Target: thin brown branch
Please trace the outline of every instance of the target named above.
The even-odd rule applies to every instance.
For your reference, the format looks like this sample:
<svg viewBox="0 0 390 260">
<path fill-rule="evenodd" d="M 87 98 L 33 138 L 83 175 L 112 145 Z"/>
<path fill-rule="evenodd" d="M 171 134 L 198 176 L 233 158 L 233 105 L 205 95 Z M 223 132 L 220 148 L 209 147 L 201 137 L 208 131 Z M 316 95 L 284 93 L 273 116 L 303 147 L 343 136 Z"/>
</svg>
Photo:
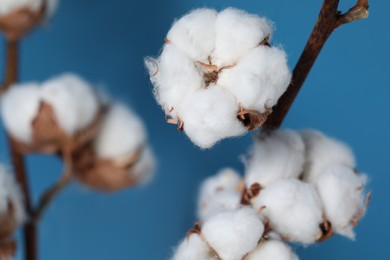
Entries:
<svg viewBox="0 0 390 260">
<path fill-rule="evenodd" d="M 24 199 L 26 212 L 30 215 L 32 211 L 29 186 L 25 168 L 25 164 L 23 155 L 18 152 L 16 148 L 14 143 L 8 138 L 10 146 L 10 152 L 15 171 L 16 176 L 17 180 L 21 187 L 23 192 Z M 6 53 L 7 58 L 5 66 L 5 81 L 4 90 L 8 90 L 18 79 L 18 73 L 19 45 L 17 40 L 7 40 L 7 55 Z M 30 260 L 37 260 L 37 254 L 36 247 L 37 249 L 36 230 L 35 223 L 30 221 L 23 226 L 24 234 L 25 259 Z"/>
<path fill-rule="evenodd" d="M 324 0 L 319 16 L 306 45 L 293 71 L 292 80 L 286 92 L 283 94 L 278 103 L 274 108 L 274 110 L 264 125 L 265 129 L 274 129 L 280 127 L 290 108 L 303 84 L 316 60 L 322 48 L 334 30 L 334 29 L 343 24 L 367 17 L 368 13 L 368 0 L 358 0 L 357 4 L 347 12 L 345 14 L 341 14 L 338 10 L 339 0 Z"/>
</svg>

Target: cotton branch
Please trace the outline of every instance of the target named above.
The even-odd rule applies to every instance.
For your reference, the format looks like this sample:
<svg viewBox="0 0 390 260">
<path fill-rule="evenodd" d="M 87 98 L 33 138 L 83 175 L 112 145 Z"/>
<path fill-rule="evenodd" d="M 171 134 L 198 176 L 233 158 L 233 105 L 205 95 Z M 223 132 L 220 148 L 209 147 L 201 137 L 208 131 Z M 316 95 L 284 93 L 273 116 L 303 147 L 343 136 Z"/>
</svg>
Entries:
<svg viewBox="0 0 390 260">
<path fill-rule="evenodd" d="M 315 62 L 322 48 L 333 31 L 339 26 L 350 22 L 368 17 L 368 0 L 358 0 L 355 6 L 342 15 L 338 10 L 339 0 L 324 0 L 320 13 L 314 28 L 309 38 L 304 50 L 299 59 L 294 69 L 292 80 L 287 90 L 280 99 L 273 112 L 269 117 L 267 121 L 264 125 L 266 129 L 272 129 L 280 127 L 291 106 Z"/>
</svg>

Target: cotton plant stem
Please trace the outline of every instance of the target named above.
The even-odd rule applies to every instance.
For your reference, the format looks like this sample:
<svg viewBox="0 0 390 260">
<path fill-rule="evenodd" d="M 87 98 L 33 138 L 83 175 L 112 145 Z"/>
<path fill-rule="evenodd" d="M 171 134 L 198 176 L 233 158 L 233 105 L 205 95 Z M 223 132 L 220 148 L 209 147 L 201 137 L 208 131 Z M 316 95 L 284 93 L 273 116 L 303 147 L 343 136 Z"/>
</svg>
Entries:
<svg viewBox="0 0 390 260">
<path fill-rule="evenodd" d="M 368 0 L 358 0 L 355 6 L 351 8 L 347 13 L 341 14 L 338 10 L 339 0 L 324 0 L 319 16 L 305 47 L 293 71 L 292 80 L 287 90 L 279 100 L 278 104 L 273 109 L 273 113 L 268 118 L 264 125 L 264 129 L 275 129 L 280 127 L 303 84 L 323 47 L 327 40 L 334 30 L 336 28 L 343 24 L 368 17 Z"/>
</svg>

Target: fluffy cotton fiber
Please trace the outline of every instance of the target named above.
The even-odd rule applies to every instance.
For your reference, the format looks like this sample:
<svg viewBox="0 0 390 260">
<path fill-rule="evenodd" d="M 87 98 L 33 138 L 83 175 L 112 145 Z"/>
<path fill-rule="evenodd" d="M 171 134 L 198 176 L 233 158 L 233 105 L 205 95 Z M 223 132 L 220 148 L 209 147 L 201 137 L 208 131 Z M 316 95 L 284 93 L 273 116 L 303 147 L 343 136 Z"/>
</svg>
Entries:
<svg viewBox="0 0 390 260">
<path fill-rule="evenodd" d="M 217 258 L 210 253 L 210 250 L 205 242 L 196 234 L 192 234 L 187 238 L 184 239 L 180 244 L 175 251 L 174 256 L 170 259 L 175 260 L 217 260 Z"/>
<path fill-rule="evenodd" d="M 202 232 L 208 242 L 211 246 L 218 254 L 221 259 L 228 260 L 235 260 L 240 259 L 256 247 L 264 231 L 264 227 L 255 210 L 249 207 L 245 207 L 235 211 L 228 211 L 217 214 L 207 220 L 202 227 Z"/>
<path fill-rule="evenodd" d="M 327 218 L 332 224 L 333 231 L 353 239 L 355 235 L 353 231 L 353 219 L 359 215 L 359 213 L 364 212 L 364 200 L 363 195 L 364 189 L 367 179 L 366 175 L 355 173 L 354 170 L 342 164 L 337 164 L 330 166 L 321 174 L 316 183 L 317 188 L 322 201 L 323 202 L 325 214 Z"/>
<path fill-rule="evenodd" d="M 322 233 L 320 229 L 320 225 L 323 221 L 322 203 L 318 194 L 314 186 L 294 179 L 280 180 L 262 190 L 259 196 L 254 199 L 253 204 L 256 209 L 261 209 L 261 214 L 265 220 L 268 220 L 273 230 L 274 230 L 290 241 L 297 242 L 304 244 L 309 244 L 314 242 L 321 237 Z"/>
<path fill-rule="evenodd" d="M 291 78 L 291 74 L 287 65 L 286 55 L 283 50 L 271 47 L 265 42 L 269 38 L 271 31 L 271 25 L 267 20 L 234 8 L 229 8 L 219 13 L 211 9 L 198 9 L 191 12 L 174 23 L 167 36 L 166 43 L 158 59 L 146 58 L 145 62 L 150 74 L 156 99 L 168 116 L 179 123 L 184 123 L 184 131 L 194 143 L 202 148 L 209 148 L 220 140 L 225 138 L 239 136 L 245 133 L 247 129 L 237 116 L 238 112 L 242 110 L 254 110 L 262 114 L 268 112 L 287 88 Z"/>
<path fill-rule="evenodd" d="M 2 97 L 1 108 L 1 113 L 6 130 L 15 138 L 25 143 L 30 143 L 32 140 L 32 123 L 39 110 L 40 102 L 40 89 L 38 83 L 25 83 L 27 84 L 15 85 Z"/>
<path fill-rule="evenodd" d="M 6 214 L 8 209 L 8 202 L 11 201 L 14 210 L 17 226 L 21 225 L 27 219 L 26 213 L 24 209 L 23 196 L 21 189 L 15 179 L 13 174 L 9 171 L 5 165 L 0 164 L 0 214 Z"/>
<path fill-rule="evenodd" d="M 26 8 L 27 8 L 33 11 L 38 11 L 46 1 L 47 7 L 47 12 L 50 16 L 53 13 L 58 4 L 58 0 L 1 0 L 0 3 L 0 15 L 6 15 L 10 13 L 19 9 Z"/>
<path fill-rule="evenodd" d="M 239 175 L 234 169 L 226 168 L 217 173 L 217 175 L 207 178 L 202 184 L 200 190 L 198 205 L 198 216 L 200 221 L 203 221 L 212 216 L 220 212 L 230 210 L 235 210 L 240 206 L 241 194 L 238 189 L 240 184 L 241 179 Z"/>
<path fill-rule="evenodd" d="M 295 255 L 291 248 L 289 246 L 282 242 L 277 240 L 270 240 L 268 241 L 264 241 L 259 244 L 256 249 L 251 252 L 245 259 L 248 260 L 297 260 L 299 259 L 297 255 Z"/>
<path fill-rule="evenodd" d="M 334 139 L 328 137 L 317 131 L 313 130 L 307 130 L 300 133 L 305 143 L 306 149 L 306 163 L 304 173 L 304 180 L 310 182 L 315 183 L 316 180 L 325 169 L 329 165 L 337 163 L 343 164 L 354 169 L 355 165 L 355 159 L 353 154 L 350 148 L 343 143 Z"/>
<path fill-rule="evenodd" d="M 257 183 L 264 187 L 266 187 L 276 181 L 282 179 L 298 178 L 303 173 L 304 159 L 304 154 L 305 148 L 302 139 L 298 133 L 290 130 L 277 130 L 270 134 L 266 133 L 257 138 L 248 159 L 246 161 L 245 182 L 247 187 L 251 187 L 253 184 Z"/>
</svg>

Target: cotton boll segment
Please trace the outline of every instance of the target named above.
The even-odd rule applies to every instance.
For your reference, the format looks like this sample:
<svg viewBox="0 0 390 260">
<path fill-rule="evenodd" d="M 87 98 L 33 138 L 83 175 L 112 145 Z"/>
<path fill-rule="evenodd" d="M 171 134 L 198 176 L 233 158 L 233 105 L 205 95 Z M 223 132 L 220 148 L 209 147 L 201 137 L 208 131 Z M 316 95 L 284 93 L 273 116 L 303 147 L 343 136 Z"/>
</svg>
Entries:
<svg viewBox="0 0 390 260">
<path fill-rule="evenodd" d="M 255 48 L 264 39 L 271 34 L 271 25 L 265 18 L 261 18 L 255 15 L 249 14 L 241 10 L 232 8 L 228 8 L 219 13 L 216 22 L 216 36 L 215 49 L 212 55 L 213 59 L 213 63 L 220 67 L 234 64 L 251 49 Z"/>
<path fill-rule="evenodd" d="M 220 213 L 208 219 L 204 224 L 201 231 L 204 236 L 210 245 L 218 254 L 221 259 L 228 260 L 235 260 L 240 259 L 255 248 L 262 235 L 263 235 L 264 227 L 255 209 L 245 207 L 234 211 L 229 211 Z"/>
<path fill-rule="evenodd" d="M 198 204 L 198 216 L 200 221 L 203 221 L 208 218 L 220 212 L 228 210 L 233 210 L 237 209 L 240 205 L 241 193 L 239 192 L 239 188 L 241 181 L 239 174 L 234 170 L 229 168 L 225 168 L 216 174 L 218 175 L 207 178 L 202 184 L 200 190 Z"/>
<path fill-rule="evenodd" d="M 297 260 L 299 259 L 297 255 L 295 255 L 295 254 L 289 246 L 282 242 L 277 240 L 270 240 L 268 241 L 264 241 L 259 244 L 256 249 L 251 252 L 245 259 L 248 260 Z"/>
<path fill-rule="evenodd" d="M 231 91 L 236 97 L 239 103 L 246 109 L 252 109 L 264 113 L 275 105 L 282 94 L 286 91 L 291 79 L 291 74 L 288 66 L 285 52 L 281 49 L 264 46 L 261 46 L 249 51 L 232 69 L 224 70 L 220 75 L 218 83 Z"/>
<path fill-rule="evenodd" d="M 29 10 L 37 11 L 42 5 L 43 0 L 1 0 L 0 3 L 0 15 L 6 15 L 10 13 L 19 9 L 26 8 L 31 9 Z"/>
<path fill-rule="evenodd" d="M 303 173 L 305 147 L 301 137 L 298 133 L 290 130 L 277 130 L 270 134 L 266 133 L 256 139 L 253 147 L 248 159 L 246 161 L 245 179 L 246 187 L 250 187 L 257 182 L 262 187 L 266 187 L 271 184 L 280 179 L 292 179 L 297 178 Z"/>
<path fill-rule="evenodd" d="M 210 252 L 210 250 L 205 242 L 196 234 L 192 234 L 187 238 L 184 239 L 176 249 L 174 254 L 172 258 L 170 259 L 175 260 L 217 260 L 217 258 L 213 256 Z"/>
<path fill-rule="evenodd" d="M 153 61 L 149 58 L 144 60 L 148 67 L 151 67 L 150 62 L 154 62 L 158 66 L 151 66 L 155 68 L 149 71 L 153 83 L 155 87 L 154 91 L 156 99 L 165 111 L 170 114 L 173 118 L 177 119 L 177 110 L 180 103 L 187 95 L 192 95 L 195 90 L 201 88 L 202 84 L 202 78 L 199 72 L 197 71 L 193 61 L 183 52 L 173 45 L 168 43 L 164 47 L 163 51 L 157 61 Z"/>
<path fill-rule="evenodd" d="M 77 131 L 88 126 L 97 115 L 100 105 L 96 95 L 89 84 L 75 74 L 65 74 L 47 81 L 42 84 L 42 100 L 49 104 L 54 110 L 56 120 L 64 131 L 69 135 L 73 135 Z"/>
<path fill-rule="evenodd" d="M 247 130 L 241 122 L 237 119 L 238 105 L 233 95 L 228 91 L 218 86 L 213 86 L 207 89 L 198 90 L 194 95 L 188 98 L 181 106 L 179 112 L 180 116 L 184 123 L 184 130 L 190 139 L 197 145 L 202 148 L 209 148 L 220 140 L 225 138 L 239 136 L 245 133 Z"/>
<path fill-rule="evenodd" d="M 271 228 L 280 234 L 289 241 L 305 244 L 310 244 L 321 238 L 322 234 L 320 226 L 323 222 L 322 202 L 314 186 L 294 179 L 287 180 L 279 180 L 261 191 L 261 194 L 253 200 L 253 206 L 257 209 L 261 210 L 261 214 L 263 218 L 269 221 Z"/>
<path fill-rule="evenodd" d="M 364 187 L 367 181 L 367 176 L 362 174 L 355 173 L 351 168 L 341 164 L 334 164 L 336 165 L 329 166 L 320 176 L 317 180 L 316 185 L 323 204 L 326 217 L 332 224 L 334 231 L 349 238 L 354 239 L 355 235 L 353 229 L 354 221 L 357 222 L 364 210 L 364 199 L 363 197 Z"/>
<path fill-rule="evenodd" d="M 203 8 L 204 9 L 197 9 L 192 11 L 175 22 L 167 35 L 168 41 L 184 52 L 192 59 L 206 61 L 211 52 L 214 48 L 215 44 L 215 22 L 217 18 L 217 14 L 216 10 Z"/>
<path fill-rule="evenodd" d="M 305 143 L 306 149 L 306 162 L 304 174 L 304 181 L 315 183 L 317 179 L 327 166 L 338 163 L 343 164 L 351 168 L 355 168 L 355 159 L 353 153 L 350 148 L 343 143 L 339 141 L 326 136 L 319 132 L 314 130 L 308 130 L 300 132 Z"/>
<path fill-rule="evenodd" d="M 0 165 L 0 230 L 0 240 L 5 239 L 12 235 L 12 234 L 18 226 L 22 225 L 26 219 L 26 213 L 24 209 L 23 197 L 21 189 L 17 183 L 15 179 L 13 174 L 9 172 L 5 165 Z"/>
<path fill-rule="evenodd" d="M 7 131 L 11 136 L 25 143 L 30 143 L 32 140 L 32 123 L 39 110 L 40 102 L 40 90 L 38 84 L 34 83 L 29 83 L 21 85 L 16 85 L 6 92 L 2 98 L 1 107 L 1 112 L 4 124 Z"/>
</svg>

